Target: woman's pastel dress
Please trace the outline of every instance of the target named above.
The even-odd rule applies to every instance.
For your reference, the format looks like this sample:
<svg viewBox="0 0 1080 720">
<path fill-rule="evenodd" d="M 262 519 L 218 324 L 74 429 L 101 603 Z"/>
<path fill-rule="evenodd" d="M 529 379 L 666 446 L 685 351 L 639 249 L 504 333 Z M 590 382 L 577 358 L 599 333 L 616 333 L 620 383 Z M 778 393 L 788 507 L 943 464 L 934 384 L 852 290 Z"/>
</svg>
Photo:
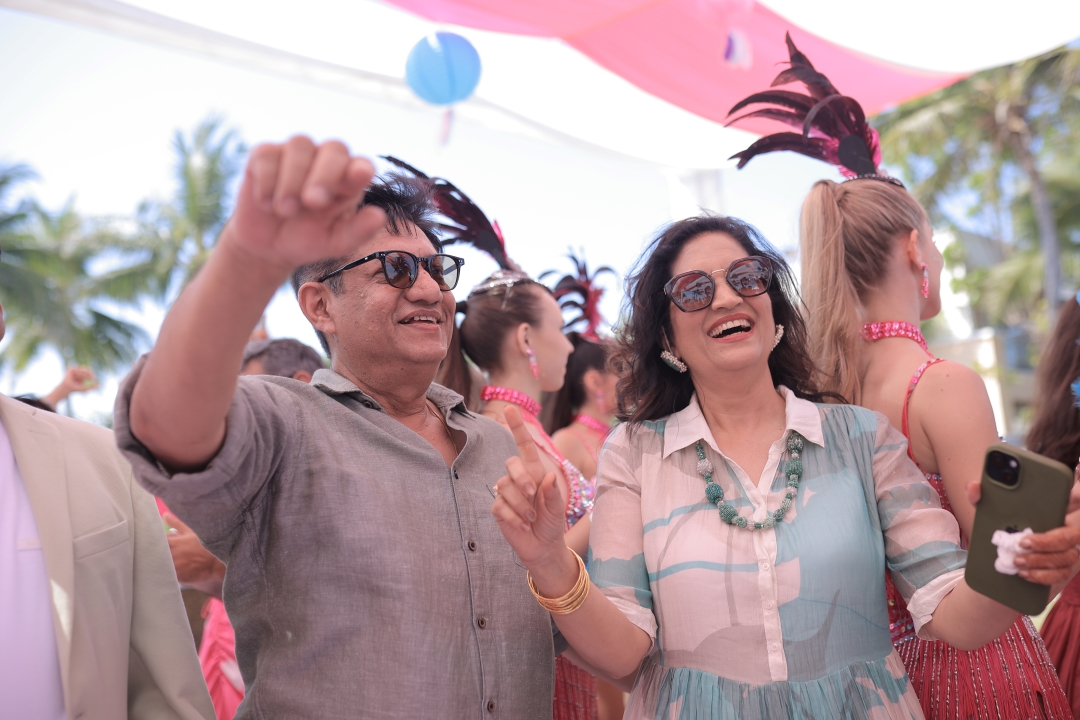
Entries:
<svg viewBox="0 0 1080 720">
<path fill-rule="evenodd" d="M 818 405 L 798 398 L 781 386 L 786 403 L 786 431 L 773 445 L 762 477 L 752 480 L 717 448 L 695 397 L 686 408 L 661 420 L 614 430 L 601 456 L 593 520 L 589 565 L 592 581 L 634 623 L 654 639 L 630 698 L 625 717 L 751 720 L 806 719 L 921 719 L 920 705 L 891 641 L 883 575 L 888 568 L 912 614 L 915 630 L 922 633 L 941 599 L 961 580 L 966 556 L 954 516 L 941 508 L 937 494 L 906 455 L 904 438 L 879 414 L 849 405 Z M 787 485 L 780 469 L 787 460 L 786 439 L 792 430 L 805 437 L 802 481 L 791 509 L 774 529 L 752 532 L 725 524 L 706 498 L 694 445 L 700 440 L 727 499 L 744 515 L 758 522 L 781 505 Z"/>
</svg>

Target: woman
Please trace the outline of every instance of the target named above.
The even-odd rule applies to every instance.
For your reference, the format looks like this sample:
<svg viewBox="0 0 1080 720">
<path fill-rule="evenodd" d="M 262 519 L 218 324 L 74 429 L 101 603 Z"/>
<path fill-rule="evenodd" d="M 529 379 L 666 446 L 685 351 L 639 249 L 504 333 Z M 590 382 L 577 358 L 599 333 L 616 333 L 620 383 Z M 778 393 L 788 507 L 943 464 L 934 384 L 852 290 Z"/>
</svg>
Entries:
<svg viewBox="0 0 1080 720">
<path fill-rule="evenodd" d="M 1076 467 L 1080 451 L 1080 360 L 1080 292 L 1076 297 L 1064 305 L 1038 368 L 1034 419 L 1026 440 L 1028 448 L 1072 467 Z M 1080 718 L 1080 580 L 1075 579 L 1068 584 L 1043 622 L 1041 634 L 1075 718 Z"/>
<path fill-rule="evenodd" d="M 594 341 L 575 331 L 567 334 L 574 348 L 567 362 L 566 382 L 555 396 L 551 422 L 552 438 L 557 449 L 587 477 L 595 479 L 599 452 L 615 421 L 618 376 L 608 368 L 610 346 L 602 341 Z"/>
<path fill-rule="evenodd" d="M 628 718 L 920 718 L 921 710 L 890 641 L 882 577 L 887 567 L 913 608 L 919 632 L 971 649 L 1005 632 L 1017 613 L 971 590 L 963 579 L 964 558 L 956 521 L 935 502 L 924 478 L 904 454 L 902 437 L 881 417 L 859 407 L 819 404 L 789 268 L 746 224 L 730 218 L 701 217 L 674 223 L 659 236 L 629 284 L 629 309 L 621 350 L 620 413 L 627 422 L 614 431 L 602 454 L 590 549 L 592 585 L 582 563 L 567 547 L 562 532 L 562 487 L 539 461 L 539 454 L 513 409 L 505 413 L 522 454 L 507 461 L 508 476 L 499 479 L 493 511 L 501 530 L 530 572 L 529 584 L 580 658 L 610 678 L 637 677 L 627 712 Z M 1066 579 L 1078 555 L 1070 540 L 1039 535 L 1031 545 L 1051 552 L 1030 554 L 1028 577 L 1049 582 Z"/>
<path fill-rule="evenodd" d="M 939 313 L 942 257 L 934 245 L 927 214 L 899 181 L 879 171 L 878 135 L 855 100 L 841 95 L 788 38 L 791 68 L 781 72 L 772 85 L 802 82 L 806 95 L 790 91 L 757 93 L 735 107 L 760 106 L 744 117 L 781 117 L 803 132 L 765 136 L 737 155 L 741 167 L 759 154 L 788 149 L 837 165 L 848 182 L 816 182 L 804 203 L 800 225 L 803 291 L 814 362 L 823 372 L 822 387 L 885 416 L 908 438 L 907 454 L 925 474 L 944 507 L 955 515 L 964 539 L 970 536 L 975 511 L 966 487 L 980 480 L 985 449 L 998 438 L 993 413 L 982 379 L 966 366 L 932 358 L 917 324 Z M 918 625 L 891 576 L 886 579 L 891 634 L 927 717 L 934 719 L 1068 717 L 1065 699 L 1041 641 L 1026 617 L 988 646 L 969 653 L 917 635 Z"/>
<path fill-rule="evenodd" d="M 618 376 L 609 368 L 610 345 L 606 342 L 592 339 L 585 334 L 573 332 L 566 334 L 575 348 L 567 361 L 566 381 L 555 396 L 551 422 L 552 438 L 555 447 L 595 485 L 599 453 L 612 428 L 615 418 Z M 622 690 L 607 682 L 598 679 L 596 685 L 599 720 L 615 720 L 622 718 L 625 706 Z"/>
<path fill-rule="evenodd" d="M 526 421 L 528 431 L 539 449 L 543 467 L 568 489 L 570 500 L 564 507 L 563 524 L 566 544 L 583 554 L 588 546 L 593 487 L 580 471 L 564 458 L 538 421 L 540 393 L 558 391 L 564 383 L 568 357 L 574 348 L 563 333 L 562 311 L 548 289 L 519 272 L 502 269 L 470 292 L 468 299 L 457 308 L 465 314 L 449 352 L 445 376 L 463 379 L 450 386 L 464 397 L 471 396 L 471 376 L 466 370 L 466 356 L 488 376 L 489 384 L 481 389 L 480 396 L 485 403 L 483 414 L 504 424 L 506 408 L 515 407 Z M 553 716 L 558 720 L 596 719 L 597 715 L 595 679 L 560 655 L 556 660 L 556 686 Z"/>
<path fill-rule="evenodd" d="M 963 538 L 970 538 L 975 510 L 964 489 L 981 477 L 985 451 L 998 437 L 992 408 L 981 376 L 966 366 L 932 357 L 918 328 L 919 322 L 938 314 L 942 255 L 934 246 L 927 216 L 916 200 L 901 187 L 870 178 L 842 184 L 818 181 L 804 203 L 801 222 L 804 294 L 816 362 L 830 374 L 826 387 L 845 393 L 860 405 L 882 413 L 909 439 L 908 453 L 935 488 L 943 506 L 955 515 Z M 894 585 L 889 584 L 889 609 L 894 642 L 906 666 L 927 717 L 936 720 L 959 718 L 1015 719 L 1071 717 L 1067 702 L 1044 646 L 1028 617 L 1022 618 L 1000 638 L 973 652 L 962 652 L 946 644 L 916 637 L 910 615 Z"/>
</svg>

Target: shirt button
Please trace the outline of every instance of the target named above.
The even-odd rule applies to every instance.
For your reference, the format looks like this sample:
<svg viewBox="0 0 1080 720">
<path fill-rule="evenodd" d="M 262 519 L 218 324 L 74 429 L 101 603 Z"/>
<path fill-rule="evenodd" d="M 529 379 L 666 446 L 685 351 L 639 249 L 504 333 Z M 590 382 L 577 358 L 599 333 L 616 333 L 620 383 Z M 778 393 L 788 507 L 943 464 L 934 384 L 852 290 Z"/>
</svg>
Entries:
<svg viewBox="0 0 1080 720">
<path fill-rule="evenodd" d="M 467 545 L 468 549 L 471 551 L 475 552 L 477 548 L 477 543 L 474 541 L 470 540 Z"/>
<path fill-rule="evenodd" d="M 768 570 L 770 566 L 768 562 L 762 562 L 761 565 L 762 570 Z"/>
<path fill-rule="evenodd" d="M 486 628 L 487 626 L 487 622 L 486 618 L 482 617 L 480 617 L 477 621 L 477 625 L 482 629 Z"/>
<path fill-rule="evenodd" d="M 494 700 L 489 700 L 486 706 L 487 711 L 490 713 L 494 713 L 496 708 L 496 704 Z"/>
<path fill-rule="evenodd" d="M 767 601 L 765 605 L 766 609 L 771 610 L 773 607 L 773 602 L 771 601 Z"/>
<path fill-rule="evenodd" d="M 770 650 L 774 652 L 778 651 L 778 644 L 773 642 L 770 646 Z"/>
</svg>

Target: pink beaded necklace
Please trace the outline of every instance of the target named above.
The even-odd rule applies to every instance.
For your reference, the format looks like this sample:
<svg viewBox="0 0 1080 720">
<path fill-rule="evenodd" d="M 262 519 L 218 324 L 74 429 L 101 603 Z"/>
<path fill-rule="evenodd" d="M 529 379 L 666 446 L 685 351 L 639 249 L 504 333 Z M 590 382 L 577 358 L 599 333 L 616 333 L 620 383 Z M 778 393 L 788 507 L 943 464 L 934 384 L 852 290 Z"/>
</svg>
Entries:
<svg viewBox="0 0 1080 720">
<path fill-rule="evenodd" d="M 581 424 L 605 438 L 611 432 L 611 426 L 591 416 L 579 413 L 574 417 L 573 421 Z"/>
<path fill-rule="evenodd" d="M 540 404 L 524 393 L 508 388 L 496 386 L 484 386 L 481 391 L 481 397 L 484 401 L 499 400 L 517 405 L 522 411 L 522 417 L 525 421 L 538 429 L 543 441 L 536 446 L 561 467 L 567 482 L 569 491 L 566 519 L 567 529 L 575 524 L 579 519 L 592 510 L 595 485 L 588 481 L 576 467 L 562 456 L 537 418 L 541 408 Z"/>
<path fill-rule="evenodd" d="M 534 418 L 539 415 L 541 408 L 540 404 L 535 400 L 526 394 L 516 390 L 499 386 L 484 386 L 481 391 L 481 399 L 486 402 L 492 400 L 498 400 L 511 403 L 517 405 L 523 410 L 528 413 Z"/>
<path fill-rule="evenodd" d="M 866 340 L 871 342 L 892 337 L 903 337 L 916 341 L 926 353 L 930 354 L 926 341 L 918 327 L 907 322 L 901 321 L 879 322 L 867 323 L 862 326 L 862 337 Z"/>
</svg>

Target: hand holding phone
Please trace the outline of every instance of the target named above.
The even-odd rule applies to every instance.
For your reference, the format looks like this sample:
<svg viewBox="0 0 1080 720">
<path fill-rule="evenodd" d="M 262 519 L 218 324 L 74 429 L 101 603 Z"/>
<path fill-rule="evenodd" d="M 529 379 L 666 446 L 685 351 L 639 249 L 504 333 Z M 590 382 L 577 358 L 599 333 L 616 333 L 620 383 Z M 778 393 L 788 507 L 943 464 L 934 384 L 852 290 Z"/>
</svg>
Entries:
<svg viewBox="0 0 1080 720">
<path fill-rule="evenodd" d="M 1044 533 L 1061 527 L 1064 523 L 1073 482 L 1073 472 L 1060 463 L 1005 443 L 995 443 L 987 451 L 981 483 L 981 497 L 977 505 L 965 575 L 968 585 L 978 592 L 1020 612 L 1031 615 L 1040 613 L 1049 601 L 1051 588 L 1016 575 L 1000 572 L 994 565 L 1004 566 L 1009 563 L 999 563 L 999 546 L 1010 547 L 1011 543 L 993 543 L 994 532 L 1019 533 L 1029 528 L 1035 533 Z M 1016 556 L 1017 566 L 1023 567 L 1024 553 Z"/>
</svg>

